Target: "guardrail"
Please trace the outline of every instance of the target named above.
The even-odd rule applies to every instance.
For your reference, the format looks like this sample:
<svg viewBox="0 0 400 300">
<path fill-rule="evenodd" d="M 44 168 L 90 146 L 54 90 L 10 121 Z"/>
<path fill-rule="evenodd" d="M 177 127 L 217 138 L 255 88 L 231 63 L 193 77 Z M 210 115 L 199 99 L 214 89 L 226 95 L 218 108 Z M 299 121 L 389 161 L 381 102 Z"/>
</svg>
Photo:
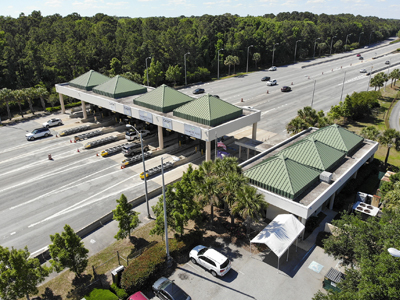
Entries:
<svg viewBox="0 0 400 300">
<path fill-rule="evenodd" d="M 105 149 L 99 154 L 104 157 L 105 156 L 115 154 L 121 152 L 123 147 L 126 146 L 130 145 L 132 143 L 126 143 L 121 145 Z"/>
<path fill-rule="evenodd" d="M 68 129 L 61 131 L 59 135 L 62 136 L 64 136 L 80 132 L 85 131 L 90 129 L 92 127 L 89 125 L 82 125 L 77 127 Z"/>
<path fill-rule="evenodd" d="M 115 136 L 111 136 L 98 140 L 92 141 L 84 145 L 84 148 L 87 149 L 96 147 L 109 143 L 113 142 L 117 140 L 117 137 Z"/>
</svg>

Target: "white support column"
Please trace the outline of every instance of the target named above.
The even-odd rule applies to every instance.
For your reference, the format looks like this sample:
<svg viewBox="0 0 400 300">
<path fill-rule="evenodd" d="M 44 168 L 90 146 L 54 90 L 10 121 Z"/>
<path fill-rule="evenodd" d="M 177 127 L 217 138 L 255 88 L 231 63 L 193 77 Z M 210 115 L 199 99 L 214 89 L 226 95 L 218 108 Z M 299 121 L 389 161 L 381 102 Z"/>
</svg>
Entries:
<svg viewBox="0 0 400 300">
<path fill-rule="evenodd" d="M 335 196 L 335 192 L 330 198 L 329 207 L 330 210 L 334 209 L 333 208 Z"/>
<path fill-rule="evenodd" d="M 239 145 L 239 155 L 238 157 L 240 160 L 241 156 L 242 146 Z"/>
<path fill-rule="evenodd" d="M 61 113 L 63 113 L 64 115 L 65 111 L 65 107 L 64 103 L 63 94 L 59 93 L 59 99 L 61 106 Z"/>
<path fill-rule="evenodd" d="M 83 115 L 83 119 L 87 119 L 86 103 L 87 102 L 82 101 L 81 100 Z"/>
<path fill-rule="evenodd" d="M 211 141 L 206 141 L 206 161 L 210 161 L 211 159 Z"/>
<path fill-rule="evenodd" d="M 160 150 L 164 149 L 163 133 L 163 127 L 158 125 L 158 136 L 159 146 Z"/>
<path fill-rule="evenodd" d="M 257 123 L 253 123 L 252 132 L 252 139 L 256 140 L 257 130 Z"/>
<path fill-rule="evenodd" d="M 247 161 L 249 158 L 250 149 L 248 148 L 247 148 Z"/>
<path fill-rule="evenodd" d="M 303 225 L 305 226 L 306 224 L 307 219 L 306 218 L 302 218 L 301 216 L 301 220 L 300 220 Z M 304 240 L 305 229 L 304 229 L 301 235 L 302 240 Z"/>
</svg>

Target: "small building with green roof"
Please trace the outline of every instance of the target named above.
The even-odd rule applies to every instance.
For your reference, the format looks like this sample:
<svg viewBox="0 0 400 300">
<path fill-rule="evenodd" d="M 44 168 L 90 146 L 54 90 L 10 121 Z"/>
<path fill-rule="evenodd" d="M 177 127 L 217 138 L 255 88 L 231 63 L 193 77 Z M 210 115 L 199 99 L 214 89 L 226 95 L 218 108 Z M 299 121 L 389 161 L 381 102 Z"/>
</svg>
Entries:
<svg viewBox="0 0 400 300">
<path fill-rule="evenodd" d="M 118 75 L 98 85 L 92 89 L 94 93 L 106 96 L 112 98 L 116 99 L 145 93 L 147 92 L 147 88 L 132 81 L 122 76 Z"/>
</svg>

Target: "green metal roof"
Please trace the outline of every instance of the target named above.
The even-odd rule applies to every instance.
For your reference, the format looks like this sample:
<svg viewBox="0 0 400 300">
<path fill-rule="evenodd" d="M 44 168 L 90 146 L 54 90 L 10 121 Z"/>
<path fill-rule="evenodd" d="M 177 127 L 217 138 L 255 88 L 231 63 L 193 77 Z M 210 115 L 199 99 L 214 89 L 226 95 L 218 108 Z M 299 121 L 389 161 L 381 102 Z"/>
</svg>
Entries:
<svg viewBox="0 0 400 300">
<path fill-rule="evenodd" d="M 105 82 L 93 88 L 93 92 L 109 97 L 114 98 L 120 98 L 145 93 L 147 92 L 147 88 L 132 81 L 123 77 L 123 76 L 118 75 Z"/>
<path fill-rule="evenodd" d="M 320 172 L 312 168 L 306 166 L 287 157 L 279 153 L 244 172 L 245 176 L 249 178 L 250 183 L 285 197 L 292 199 L 296 198 L 312 185 L 318 181 Z"/>
<path fill-rule="evenodd" d="M 178 91 L 164 84 L 152 91 L 138 98 L 133 100 L 133 103 L 137 105 L 165 113 L 172 111 L 176 108 L 185 104 L 193 100 L 193 98 Z"/>
<path fill-rule="evenodd" d="M 210 126 L 216 126 L 239 117 L 242 116 L 242 109 L 238 107 L 213 96 L 207 94 L 180 107 L 175 109 L 173 112 L 174 117 L 175 116 L 202 124 Z"/>
<path fill-rule="evenodd" d="M 309 136 L 314 138 L 319 141 L 336 149 L 346 152 L 346 154 L 351 155 L 358 147 L 363 141 L 363 138 L 351 132 L 344 128 L 343 128 L 336 124 L 329 126 L 320 129 L 309 135 Z"/>
<path fill-rule="evenodd" d="M 324 171 L 329 170 L 336 166 L 344 157 L 346 153 L 331 147 L 319 141 L 313 137 L 308 137 L 285 149 L 280 152 L 285 156 L 304 165 L 314 168 L 320 171 Z"/>
<path fill-rule="evenodd" d="M 96 86 L 110 80 L 110 78 L 93 70 L 90 70 L 84 74 L 70 81 L 69 84 L 74 87 L 85 90 L 90 91 Z"/>
</svg>

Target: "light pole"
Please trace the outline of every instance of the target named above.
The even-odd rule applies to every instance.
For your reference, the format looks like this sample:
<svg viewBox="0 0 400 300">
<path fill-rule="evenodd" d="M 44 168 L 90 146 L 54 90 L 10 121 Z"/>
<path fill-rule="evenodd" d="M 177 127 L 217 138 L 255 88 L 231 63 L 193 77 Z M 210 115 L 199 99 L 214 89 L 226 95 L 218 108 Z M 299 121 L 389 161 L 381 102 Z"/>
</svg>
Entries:
<svg viewBox="0 0 400 300">
<path fill-rule="evenodd" d="M 314 49 L 313 58 L 315 58 L 315 54 L 316 42 L 318 40 L 320 40 L 320 38 L 316 38 L 318 39 L 315 39 L 314 45 Z"/>
<path fill-rule="evenodd" d="M 389 63 L 387 73 L 387 79 L 389 75 L 390 63 L 391 65 L 391 59 L 389 59 Z M 386 82 L 387 82 L 385 79 L 384 84 L 384 90 L 386 93 Z"/>
<path fill-rule="evenodd" d="M 373 66 L 371 66 L 371 70 L 369 75 L 369 79 L 367 89 L 368 92 L 369 88 L 371 79 L 371 77 Z"/>
<path fill-rule="evenodd" d="M 185 74 L 185 87 L 187 84 L 187 79 L 186 64 L 186 55 L 190 54 L 190 52 L 188 52 L 184 54 L 184 60 Z"/>
<path fill-rule="evenodd" d="M 346 74 L 346 72 L 345 70 L 344 77 L 342 87 L 341 96 L 340 101 L 342 101 L 342 99 L 344 87 Z"/>
<path fill-rule="evenodd" d="M 163 157 L 161 157 L 161 163 L 162 179 L 162 183 L 163 201 L 164 219 L 164 225 L 165 237 L 166 245 L 167 263 L 168 263 L 170 259 L 169 248 L 168 234 L 167 215 L 166 201 L 165 190 L 164 174 L 163 161 Z"/>
<path fill-rule="evenodd" d="M 347 35 L 346 38 L 345 47 L 345 51 L 347 51 L 347 44 L 348 36 L 352 35 L 352 33 L 351 33 Z"/>
<path fill-rule="evenodd" d="M 312 96 L 311 107 L 312 108 L 314 97 L 316 82 L 316 80 L 314 80 L 314 87 Z"/>
<path fill-rule="evenodd" d="M 370 34 L 369 39 L 369 46 L 371 42 L 371 38 L 372 34 L 376 31 L 372 31 Z"/>
<path fill-rule="evenodd" d="M 223 49 L 219 49 L 218 52 L 218 64 L 217 71 L 218 69 L 217 74 L 217 79 L 219 79 L 219 52 L 225 50 Z"/>
<path fill-rule="evenodd" d="M 297 44 L 299 42 L 301 42 L 301 40 L 297 40 L 295 45 L 294 60 L 294 64 L 296 62 L 296 58 Z"/>
<path fill-rule="evenodd" d="M 275 43 L 277 44 L 274 44 L 273 48 L 272 61 L 272 66 L 274 66 L 274 56 L 275 46 L 278 45 L 279 45 L 279 43 Z"/>
<path fill-rule="evenodd" d="M 365 33 L 363 32 L 362 31 L 359 35 L 359 45 L 360 47 L 360 43 L 361 35 Z"/>
<path fill-rule="evenodd" d="M 151 59 L 151 57 L 147 57 L 145 60 L 146 66 L 147 80 L 147 86 L 149 86 L 149 79 L 148 70 L 147 63 L 147 59 Z"/>
<path fill-rule="evenodd" d="M 247 47 L 247 60 L 246 73 L 248 73 L 248 67 L 249 53 L 249 48 L 254 46 L 252 45 L 251 45 Z"/>
<path fill-rule="evenodd" d="M 331 39 L 331 43 L 330 52 L 330 56 L 332 52 L 333 40 L 333 39 L 337 37 L 338 36 L 333 36 Z"/>
<path fill-rule="evenodd" d="M 145 188 L 145 197 L 147 209 L 147 215 L 149 219 L 151 218 L 150 214 L 148 198 L 147 184 L 146 173 L 145 163 L 144 156 L 143 145 L 143 141 L 142 134 L 133 126 L 129 124 L 127 124 L 126 127 L 129 128 L 133 128 L 140 137 L 141 145 L 142 161 L 143 165 L 143 169 Z"/>
</svg>

